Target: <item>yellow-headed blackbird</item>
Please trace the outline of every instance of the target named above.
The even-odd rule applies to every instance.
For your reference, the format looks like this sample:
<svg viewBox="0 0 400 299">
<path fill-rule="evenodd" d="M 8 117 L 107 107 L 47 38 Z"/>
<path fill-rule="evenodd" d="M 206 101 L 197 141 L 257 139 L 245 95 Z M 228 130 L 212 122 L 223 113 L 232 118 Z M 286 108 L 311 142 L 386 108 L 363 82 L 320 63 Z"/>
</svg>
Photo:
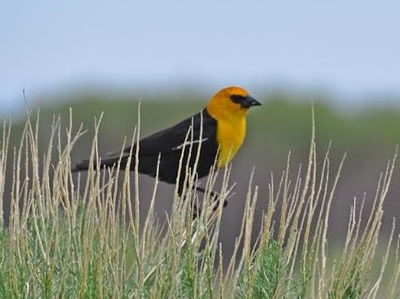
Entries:
<svg viewBox="0 0 400 299">
<path fill-rule="evenodd" d="M 262 105 L 249 95 L 248 91 L 240 87 L 228 87 L 221 90 L 211 99 L 206 108 L 189 118 L 182 121 L 176 125 L 153 134 L 139 141 L 139 159 L 138 172 L 156 177 L 158 160 L 160 155 L 158 178 L 162 181 L 172 184 L 176 183 L 181 156 L 182 157 L 181 168 L 184 172 L 187 164 L 190 168 L 194 166 L 200 142 L 200 153 L 197 168 L 197 174 L 199 178 L 208 175 L 215 162 L 217 167 L 224 167 L 231 161 L 243 143 L 246 132 L 246 116 L 250 107 Z M 101 167 L 111 167 L 117 164 L 121 157 L 118 153 L 101 159 Z M 135 155 L 136 148 L 127 147 L 123 152 L 120 169 L 125 169 L 130 153 Z M 76 165 L 74 171 L 88 170 L 90 160 L 84 160 Z M 181 194 L 184 183 L 185 173 L 180 175 L 178 193 Z M 130 165 L 131 170 L 135 170 L 135 159 L 133 158 Z M 188 134 L 190 127 L 192 132 Z M 205 189 L 197 188 L 203 191 Z"/>
</svg>

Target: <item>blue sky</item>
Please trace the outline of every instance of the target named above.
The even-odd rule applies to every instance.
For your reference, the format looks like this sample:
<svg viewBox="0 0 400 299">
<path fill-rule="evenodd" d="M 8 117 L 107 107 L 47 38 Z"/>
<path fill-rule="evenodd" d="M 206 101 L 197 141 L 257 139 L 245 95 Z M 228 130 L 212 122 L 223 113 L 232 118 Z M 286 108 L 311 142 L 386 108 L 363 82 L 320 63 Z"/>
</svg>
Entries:
<svg viewBox="0 0 400 299">
<path fill-rule="evenodd" d="M 323 87 L 348 95 L 350 99 L 369 94 L 400 93 L 400 1 L 390 1 L 310 1 L 186 1 L 36 1 L 1 1 L 0 6 L 0 102 L 1 106 L 11 106 L 22 101 L 21 91 L 24 87 L 31 97 L 59 89 L 63 90 L 78 86 L 148 87 L 154 89 L 162 89 L 171 82 L 197 88 L 218 88 L 225 85 L 237 84 L 260 90 L 267 86 L 285 84 L 302 88 Z"/>
</svg>

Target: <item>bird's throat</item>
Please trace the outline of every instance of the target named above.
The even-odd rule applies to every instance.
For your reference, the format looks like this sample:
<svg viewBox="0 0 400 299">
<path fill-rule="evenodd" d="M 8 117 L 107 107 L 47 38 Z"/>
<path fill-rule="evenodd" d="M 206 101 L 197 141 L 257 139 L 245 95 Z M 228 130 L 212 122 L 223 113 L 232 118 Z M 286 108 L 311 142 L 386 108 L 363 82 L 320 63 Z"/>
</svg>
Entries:
<svg viewBox="0 0 400 299">
<path fill-rule="evenodd" d="M 219 153 L 217 163 L 217 167 L 223 167 L 227 165 L 234 157 L 243 143 L 245 138 L 246 130 L 246 121 L 245 117 L 233 122 L 229 121 L 219 120 L 217 127 L 217 138 L 219 146 Z"/>
</svg>

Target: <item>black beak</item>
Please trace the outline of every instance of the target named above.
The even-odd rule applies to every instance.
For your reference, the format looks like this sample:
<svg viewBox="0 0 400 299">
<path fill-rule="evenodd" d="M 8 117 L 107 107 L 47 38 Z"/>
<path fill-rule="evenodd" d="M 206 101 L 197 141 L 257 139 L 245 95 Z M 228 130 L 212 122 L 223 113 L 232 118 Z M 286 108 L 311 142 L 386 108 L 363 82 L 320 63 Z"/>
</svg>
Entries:
<svg viewBox="0 0 400 299">
<path fill-rule="evenodd" d="M 249 108 L 255 106 L 260 106 L 261 104 L 261 103 L 252 97 L 250 96 L 246 97 L 241 103 L 241 106 L 244 108 Z"/>
</svg>

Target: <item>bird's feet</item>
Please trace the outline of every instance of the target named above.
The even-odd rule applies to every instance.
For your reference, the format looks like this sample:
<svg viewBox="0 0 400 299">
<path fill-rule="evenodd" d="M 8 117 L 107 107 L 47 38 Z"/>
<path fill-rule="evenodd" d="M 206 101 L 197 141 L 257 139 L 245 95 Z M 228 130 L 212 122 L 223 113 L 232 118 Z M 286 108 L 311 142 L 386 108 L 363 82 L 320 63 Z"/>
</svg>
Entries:
<svg viewBox="0 0 400 299">
<path fill-rule="evenodd" d="M 219 199 L 220 197 L 221 199 L 221 194 L 220 194 L 217 192 L 211 190 L 207 190 L 203 188 L 196 186 L 195 186 L 192 188 L 196 191 L 198 191 L 204 194 L 208 192 L 213 200 L 214 201 L 218 203 Z M 224 199 L 223 207 L 226 207 L 228 203 L 226 196 L 225 197 L 225 201 Z M 215 204 L 213 208 L 213 212 L 214 211 L 218 208 L 218 204 Z"/>
<path fill-rule="evenodd" d="M 234 188 L 235 184 L 234 184 L 223 196 L 217 192 L 211 190 L 207 190 L 198 186 L 193 186 L 193 189 L 202 193 L 209 193 L 214 202 L 212 211 L 216 211 L 218 209 L 219 203 L 220 198 L 224 198 L 223 207 L 226 207 L 228 204 L 228 200 L 236 193 L 231 193 L 232 189 Z M 193 218 L 197 218 L 201 213 L 201 208 L 196 204 L 194 204 L 193 213 Z"/>
</svg>

